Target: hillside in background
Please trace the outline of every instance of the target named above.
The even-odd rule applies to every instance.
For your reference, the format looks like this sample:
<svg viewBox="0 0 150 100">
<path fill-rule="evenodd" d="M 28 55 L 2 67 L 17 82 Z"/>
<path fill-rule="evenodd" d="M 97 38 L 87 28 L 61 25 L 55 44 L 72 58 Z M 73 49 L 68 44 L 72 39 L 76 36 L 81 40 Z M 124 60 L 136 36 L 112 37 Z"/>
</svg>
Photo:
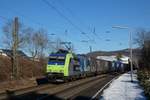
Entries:
<svg viewBox="0 0 150 100">
<path fill-rule="evenodd" d="M 122 49 L 124 50 L 110 51 L 94 51 L 90 53 L 86 54 L 89 56 L 95 57 L 100 56 L 110 56 L 120 54 L 127 56 L 130 56 L 130 49 Z M 133 56 L 135 57 L 139 57 L 140 53 L 140 49 L 138 48 L 134 49 L 133 50 Z"/>
</svg>

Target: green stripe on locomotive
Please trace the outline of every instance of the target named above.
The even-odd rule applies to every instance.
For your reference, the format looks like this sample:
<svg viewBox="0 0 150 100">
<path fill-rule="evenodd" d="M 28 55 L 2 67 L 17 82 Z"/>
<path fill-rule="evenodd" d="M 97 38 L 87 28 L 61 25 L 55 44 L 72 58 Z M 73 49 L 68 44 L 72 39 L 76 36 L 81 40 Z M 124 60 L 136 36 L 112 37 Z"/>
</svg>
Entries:
<svg viewBox="0 0 150 100">
<path fill-rule="evenodd" d="M 53 64 L 47 64 L 46 72 L 49 73 L 63 73 L 64 76 L 69 76 L 69 71 L 70 59 L 73 58 L 73 54 L 71 53 L 67 53 L 65 57 L 65 61 L 63 65 Z"/>
</svg>

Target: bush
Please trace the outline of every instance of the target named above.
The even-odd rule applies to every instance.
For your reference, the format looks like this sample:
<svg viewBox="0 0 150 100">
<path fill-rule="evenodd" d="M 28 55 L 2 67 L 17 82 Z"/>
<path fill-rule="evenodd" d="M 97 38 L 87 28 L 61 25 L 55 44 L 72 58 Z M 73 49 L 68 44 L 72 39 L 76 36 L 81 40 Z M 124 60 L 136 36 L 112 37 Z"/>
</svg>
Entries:
<svg viewBox="0 0 150 100">
<path fill-rule="evenodd" d="M 147 95 L 150 100 L 150 71 L 146 70 L 141 70 L 139 71 L 138 72 L 138 80 L 140 81 L 140 85 L 144 88 L 145 95 Z"/>
<path fill-rule="evenodd" d="M 141 81 L 146 80 L 150 78 L 150 72 L 141 70 L 142 71 L 138 71 L 138 79 Z"/>
<path fill-rule="evenodd" d="M 143 84 L 145 92 L 145 94 L 149 96 L 150 98 L 150 80 L 145 80 Z"/>
</svg>

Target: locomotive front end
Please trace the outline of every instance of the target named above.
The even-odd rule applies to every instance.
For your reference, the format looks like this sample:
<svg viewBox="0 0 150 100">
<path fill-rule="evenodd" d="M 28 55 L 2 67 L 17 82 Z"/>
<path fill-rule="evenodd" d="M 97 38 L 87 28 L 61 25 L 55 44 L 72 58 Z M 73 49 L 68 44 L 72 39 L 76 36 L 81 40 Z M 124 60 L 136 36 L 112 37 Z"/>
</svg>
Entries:
<svg viewBox="0 0 150 100">
<path fill-rule="evenodd" d="M 66 73 L 65 68 L 66 54 L 50 54 L 47 66 L 47 70 L 45 71 L 47 71 L 47 75 L 48 79 L 60 79 L 64 77 L 65 75 L 65 71 Z"/>
</svg>

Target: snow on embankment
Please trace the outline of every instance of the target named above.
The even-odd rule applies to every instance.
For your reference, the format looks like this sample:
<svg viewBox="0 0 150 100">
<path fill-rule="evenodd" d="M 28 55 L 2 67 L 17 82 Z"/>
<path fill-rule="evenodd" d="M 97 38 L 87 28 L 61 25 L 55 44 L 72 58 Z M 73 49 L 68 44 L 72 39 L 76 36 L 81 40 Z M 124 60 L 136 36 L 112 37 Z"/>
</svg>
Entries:
<svg viewBox="0 0 150 100">
<path fill-rule="evenodd" d="M 136 74 L 133 75 L 133 82 L 131 82 L 131 80 L 130 73 L 126 73 L 124 74 L 117 79 L 112 82 L 109 87 L 105 90 L 104 91 L 101 98 L 99 99 L 102 100 L 146 100 L 146 96 L 145 98 L 143 91 L 144 92 L 142 88 L 139 85 Z"/>
</svg>

